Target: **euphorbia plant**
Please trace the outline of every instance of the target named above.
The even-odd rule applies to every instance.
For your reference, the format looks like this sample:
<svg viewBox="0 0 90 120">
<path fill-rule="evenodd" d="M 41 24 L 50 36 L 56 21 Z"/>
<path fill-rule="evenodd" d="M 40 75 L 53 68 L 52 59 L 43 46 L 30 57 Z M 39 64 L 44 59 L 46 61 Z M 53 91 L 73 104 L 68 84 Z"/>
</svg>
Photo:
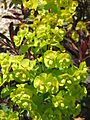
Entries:
<svg viewBox="0 0 90 120">
<path fill-rule="evenodd" d="M 14 109 L 13 115 L 17 116 L 16 110 L 20 114 L 27 109 L 30 117 L 34 120 L 69 120 L 71 116 L 73 118 L 80 113 L 80 101 L 87 93 L 86 88 L 82 85 L 87 76 L 87 70 L 86 63 L 82 62 L 79 67 L 79 68 L 73 65 L 71 57 L 67 52 L 66 54 L 64 47 L 60 43 L 63 39 L 66 33 L 65 24 L 69 24 L 72 23 L 72 17 L 75 13 L 75 10 L 78 5 L 77 1 L 69 0 L 60 0 L 62 1 L 56 0 L 29 0 L 30 1 L 23 0 L 24 7 L 30 9 L 31 11 L 29 18 L 33 20 L 33 22 L 30 26 L 31 30 L 27 24 L 22 24 L 16 36 L 14 36 L 14 42 L 16 47 L 20 47 L 19 51 L 19 55 L 11 55 L 7 50 L 7 54 L 1 53 L 0 56 L 1 73 L 0 80 L 0 85 L 2 89 L 1 94 L 1 98 L 3 99 L 9 96 L 10 97 L 9 101 L 13 103 Z M 9 112 L 2 107 L 1 113 L 5 115 L 10 114 L 12 118 L 11 110 L 12 112 L 12 106 L 10 103 L 10 108 Z M 26 53 L 30 56 L 28 60 Z M 34 15 L 35 11 L 37 11 L 37 15 Z"/>
</svg>

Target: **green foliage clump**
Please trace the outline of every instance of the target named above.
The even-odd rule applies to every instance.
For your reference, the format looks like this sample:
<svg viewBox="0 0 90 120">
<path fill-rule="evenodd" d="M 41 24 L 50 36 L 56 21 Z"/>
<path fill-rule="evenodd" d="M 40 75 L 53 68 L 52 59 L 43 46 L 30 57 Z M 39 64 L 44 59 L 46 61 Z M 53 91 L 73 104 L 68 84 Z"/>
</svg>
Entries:
<svg viewBox="0 0 90 120">
<path fill-rule="evenodd" d="M 70 24 L 72 21 L 72 17 L 75 13 L 75 10 L 78 5 L 77 1 L 69 0 L 60 0 L 62 1 L 56 0 L 23 0 L 23 5 L 31 10 L 31 15 L 30 13 L 29 19 L 33 19 L 33 23 L 30 26 L 32 29 L 29 30 L 28 25 L 22 25 L 16 36 L 14 36 L 14 40 L 16 47 L 20 47 L 20 55 L 15 55 L 17 56 L 12 55 L 8 52 L 5 54 L 1 53 L 0 56 L 1 75 L 0 76 L 0 87 L 4 85 L 6 83 L 8 84 L 13 81 L 17 84 L 11 88 L 10 86 L 6 86 L 6 88 L 2 89 L 1 93 L 1 97 L 3 98 L 9 96 L 14 105 L 17 105 L 20 110 L 25 110 L 29 111 L 29 113 L 30 117 L 34 120 L 69 120 L 70 116 L 74 117 L 79 114 L 81 109 L 80 105 L 80 101 L 87 93 L 86 89 L 82 84 L 85 80 L 87 76 L 87 70 L 86 63 L 82 62 L 79 67 L 79 68 L 74 66 L 72 62 L 71 56 L 67 53 L 65 53 L 64 47 L 59 43 L 64 40 L 63 39 L 66 33 L 66 29 L 62 26 L 66 24 Z M 25 54 L 29 50 L 30 50 L 30 55 L 32 56 L 29 60 Z M 1 111 L 5 118 L 8 114 L 2 111 Z M 37 9 L 38 13 L 35 17 L 34 14 L 35 10 Z M 11 119 L 14 114 L 14 113 L 10 114 L 9 113 L 10 119 Z M 25 43 L 24 44 L 23 39 L 26 39 Z M 18 120 L 17 116 L 15 120 Z"/>
<path fill-rule="evenodd" d="M 18 116 L 18 112 L 5 112 L 2 110 L 0 110 L 0 120 L 13 120 L 11 119 L 15 120 L 19 120 Z"/>
<path fill-rule="evenodd" d="M 9 56 L 7 52 L 6 56 L 5 54 L 0 54 L 3 57 L 0 60 L 2 70 L 5 71 L 2 76 L 0 81 L 0 85 L 4 84 L 5 81 L 9 82 L 13 80 L 21 84 L 16 84 L 16 89 L 15 87 L 10 90 L 9 88 L 5 89 L 5 87 L 1 92 L 2 96 L 5 97 L 10 94 L 10 97 L 14 104 L 19 106 L 21 109 L 28 110 L 30 114 L 30 115 L 33 119 L 37 119 L 44 120 L 45 117 L 48 120 L 51 118 L 56 119 L 61 119 L 64 113 L 64 115 L 65 119 L 69 118 L 72 114 L 74 118 L 80 111 L 80 104 L 75 101 L 77 101 L 81 100 L 87 93 L 86 89 L 84 86 L 80 87 L 80 82 L 84 82 L 87 76 L 87 68 L 85 62 L 82 62 L 79 67 L 80 68 L 75 67 L 72 63 L 70 55 L 66 53 L 58 53 L 54 51 L 49 50 L 44 53 L 43 57 L 42 64 L 38 63 L 38 59 L 32 61 L 28 59 L 24 59 L 23 56 Z M 9 67 L 12 67 L 13 71 L 7 73 Z M 4 68 L 3 63 L 5 58 L 8 62 L 5 63 L 5 67 Z M 69 69 L 70 64 L 73 65 Z M 30 85 L 29 86 L 27 82 L 28 80 Z M 7 63 L 12 62 L 9 64 Z M 53 55 L 54 52 L 54 57 Z M 3 76 L 6 75 L 5 77 Z"/>
</svg>

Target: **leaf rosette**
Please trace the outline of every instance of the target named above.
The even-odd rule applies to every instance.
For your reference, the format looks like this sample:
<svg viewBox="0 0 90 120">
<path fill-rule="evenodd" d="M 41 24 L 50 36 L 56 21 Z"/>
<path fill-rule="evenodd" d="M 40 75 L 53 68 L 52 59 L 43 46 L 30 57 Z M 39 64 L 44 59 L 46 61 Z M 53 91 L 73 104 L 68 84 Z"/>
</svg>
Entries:
<svg viewBox="0 0 90 120">
<path fill-rule="evenodd" d="M 45 93 L 50 92 L 48 93 L 54 94 L 58 92 L 59 88 L 59 84 L 56 77 L 55 78 L 52 74 L 42 73 L 38 76 L 37 75 L 34 81 L 34 87 L 38 89 L 36 90 L 41 93 Z"/>
</svg>

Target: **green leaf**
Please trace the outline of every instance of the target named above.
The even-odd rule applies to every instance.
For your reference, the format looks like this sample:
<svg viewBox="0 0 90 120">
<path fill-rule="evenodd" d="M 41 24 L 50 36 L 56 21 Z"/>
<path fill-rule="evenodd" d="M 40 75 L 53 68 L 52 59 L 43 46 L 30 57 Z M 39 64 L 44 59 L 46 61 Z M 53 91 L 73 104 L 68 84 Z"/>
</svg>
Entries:
<svg viewBox="0 0 90 120">
<path fill-rule="evenodd" d="M 57 7 L 54 3 L 54 1 L 49 1 L 51 2 L 47 1 L 49 2 L 43 7 L 47 10 L 51 9 L 52 12 L 60 14 L 60 10 L 59 7 Z"/>
<path fill-rule="evenodd" d="M 19 47 L 21 44 L 23 40 L 23 39 L 27 34 L 29 29 L 27 25 L 25 25 L 24 28 L 22 26 L 20 29 L 17 33 L 17 36 L 14 36 L 14 41 L 16 46 Z"/>
<path fill-rule="evenodd" d="M 14 40 L 15 44 L 17 47 L 20 46 L 23 39 L 23 37 L 21 38 L 17 36 L 14 36 Z"/>
<path fill-rule="evenodd" d="M 23 4 L 25 8 L 34 9 L 36 9 L 38 5 L 38 0 L 30 0 L 26 1 L 28 0 L 23 0 Z"/>
<path fill-rule="evenodd" d="M 12 2 L 16 5 L 23 3 L 22 2 L 22 0 L 12 0 Z"/>
<path fill-rule="evenodd" d="M 10 93 L 10 89 L 7 85 L 7 87 L 2 89 L 1 94 L 2 99 L 3 98 L 7 97 Z"/>
<path fill-rule="evenodd" d="M 20 48 L 20 53 L 24 54 L 28 51 L 29 47 L 28 45 L 22 45 Z"/>
<path fill-rule="evenodd" d="M 44 112 L 43 116 L 43 120 L 51 120 L 49 119 L 56 120 L 62 120 L 61 115 L 61 113 L 59 109 L 54 109 L 53 111 L 53 108 L 49 108 Z"/>
<path fill-rule="evenodd" d="M 87 68 L 85 60 L 84 62 L 81 62 L 79 68 L 81 70 L 87 71 Z"/>
<path fill-rule="evenodd" d="M 4 112 L 8 112 L 9 111 L 8 106 L 7 107 L 5 103 L 1 103 L 0 105 L 2 109 Z"/>
<path fill-rule="evenodd" d="M 28 70 L 32 70 L 36 64 L 36 60 L 23 59 L 20 64 L 20 65 Z"/>
<path fill-rule="evenodd" d="M 29 59 L 23 59 L 20 64 L 21 64 L 21 66 L 25 68 L 29 67 L 30 61 Z"/>
</svg>

